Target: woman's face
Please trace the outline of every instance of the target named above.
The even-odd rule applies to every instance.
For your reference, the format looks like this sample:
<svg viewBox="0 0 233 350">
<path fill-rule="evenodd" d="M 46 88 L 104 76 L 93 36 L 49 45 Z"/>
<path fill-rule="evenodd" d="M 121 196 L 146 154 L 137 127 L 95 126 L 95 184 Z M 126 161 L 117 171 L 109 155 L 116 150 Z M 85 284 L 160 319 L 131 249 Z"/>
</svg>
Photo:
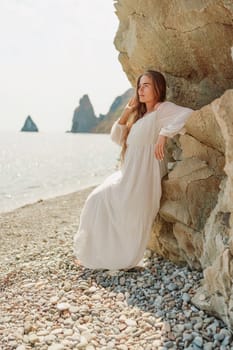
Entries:
<svg viewBox="0 0 233 350">
<path fill-rule="evenodd" d="M 138 91 L 139 101 L 142 103 L 155 103 L 157 102 L 157 98 L 154 87 L 153 82 L 151 77 L 146 75 L 143 75 L 140 79 L 138 87 Z"/>
</svg>

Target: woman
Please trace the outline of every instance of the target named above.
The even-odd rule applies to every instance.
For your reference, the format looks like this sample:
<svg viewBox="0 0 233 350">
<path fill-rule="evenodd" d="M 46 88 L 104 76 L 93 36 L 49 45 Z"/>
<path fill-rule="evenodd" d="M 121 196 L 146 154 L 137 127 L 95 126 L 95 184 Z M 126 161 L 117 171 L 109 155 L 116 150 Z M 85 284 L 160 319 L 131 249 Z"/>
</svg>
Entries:
<svg viewBox="0 0 233 350">
<path fill-rule="evenodd" d="M 184 131 L 183 127 L 192 109 L 179 106 L 171 102 L 165 101 L 166 95 L 166 81 L 161 73 L 149 70 L 138 78 L 136 92 L 136 96 L 130 100 L 119 119 L 113 125 L 111 131 L 111 139 L 122 146 L 122 162 L 121 169 L 110 176 L 89 195 L 81 214 L 79 230 L 74 239 L 74 251 L 81 264 L 91 269 L 128 269 L 137 266 L 142 260 L 150 235 L 153 222 L 159 210 L 161 194 L 161 178 L 166 172 L 166 163 L 164 159 L 164 148 L 166 139 Z"/>
</svg>

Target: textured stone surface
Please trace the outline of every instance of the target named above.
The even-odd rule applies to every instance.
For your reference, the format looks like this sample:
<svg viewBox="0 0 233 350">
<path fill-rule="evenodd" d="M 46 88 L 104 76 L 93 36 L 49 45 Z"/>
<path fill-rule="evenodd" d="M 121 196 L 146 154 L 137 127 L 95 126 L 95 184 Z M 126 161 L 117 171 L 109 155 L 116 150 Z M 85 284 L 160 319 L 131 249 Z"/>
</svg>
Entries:
<svg viewBox="0 0 233 350">
<path fill-rule="evenodd" d="M 115 45 L 119 52 L 119 59 L 128 77 L 134 85 L 135 77 L 147 68 L 154 68 L 164 73 L 169 84 L 169 99 L 194 108 L 199 108 L 209 103 L 215 98 L 220 96 L 227 89 L 233 87 L 233 71 L 231 53 L 231 49 L 233 41 L 233 2 L 228 0 L 176 1 L 166 0 L 162 1 L 158 0 L 118 0 L 116 3 L 117 15 L 120 21 L 119 28 L 115 40 Z"/>
<path fill-rule="evenodd" d="M 153 249 L 159 254 L 180 264 L 188 263 L 189 267 L 204 270 L 204 284 L 198 291 L 194 299 L 195 304 L 221 317 L 229 326 L 233 328 L 233 314 L 231 310 L 233 303 L 232 281 L 233 277 L 233 231 L 232 227 L 233 197 L 233 94 L 233 90 L 228 90 L 222 97 L 215 100 L 209 105 L 194 113 L 198 122 L 195 124 L 194 120 L 189 121 L 187 129 L 190 133 L 180 137 L 181 158 L 163 181 L 163 194 L 159 216 L 155 223 L 151 240 L 149 247 Z M 205 119 L 213 121 L 205 125 L 209 130 L 208 135 L 217 135 L 211 142 L 207 141 L 208 145 L 204 144 L 204 138 L 200 130 L 205 123 Z M 213 142 L 221 139 L 223 143 Z M 195 132 L 192 132 L 192 125 L 194 125 Z M 203 111 L 208 110 L 206 117 Z M 194 133 L 197 139 L 190 135 Z M 219 149 L 224 150 L 223 154 Z M 202 123 L 198 124 L 201 119 Z"/>
</svg>

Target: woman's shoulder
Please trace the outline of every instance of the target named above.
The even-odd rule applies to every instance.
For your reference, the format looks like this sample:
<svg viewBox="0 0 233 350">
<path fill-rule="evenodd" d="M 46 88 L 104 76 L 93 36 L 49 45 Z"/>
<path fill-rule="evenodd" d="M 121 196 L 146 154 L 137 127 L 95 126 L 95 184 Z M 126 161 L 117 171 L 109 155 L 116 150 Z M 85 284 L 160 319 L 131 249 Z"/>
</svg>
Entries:
<svg viewBox="0 0 233 350">
<path fill-rule="evenodd" d="M 175 107 L 173 108 L 178 107 L 182 107 L 182 106 L 175 103 L 171 101 L 166 100 L 162 102 L 160 106 L 160 108 L 165 108 L 163 107 L 167 108 L 171 107 L 169 108 Z"/>
<path fill-rule="evenodd" d="M 173 102 L 169 101 L 165 100 L 167 101 L 162 102 L 160 106 L 159 105 L 161 112 L 169 111 L 173 112 L 171 111 L 186 111 L 184 110 L 190 111 L 194 111 L 190 108 L 185 106 L 182 106 Z"/>
</svg>

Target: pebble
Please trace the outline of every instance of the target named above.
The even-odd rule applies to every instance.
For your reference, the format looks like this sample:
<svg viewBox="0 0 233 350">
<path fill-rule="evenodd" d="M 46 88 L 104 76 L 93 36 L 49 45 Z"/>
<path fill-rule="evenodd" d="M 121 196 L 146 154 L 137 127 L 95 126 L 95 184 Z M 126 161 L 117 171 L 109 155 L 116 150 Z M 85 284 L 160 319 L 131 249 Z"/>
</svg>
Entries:
<svg viewBox="0 0 233 350">
<path fill-rule="evenodd" d="M 202 337 L 198 336 L 196 336 L 193 341 L 193 344 L 200 348 L 202 348 L 203 344 L 203 340 Z"/>
<path fill-rule="evenodd" d="M 44 338 L 44 342 L 50 345 L 51 344 L 54 342 L 55 342 L 56 338 L 57 337 L 53 334 L 48 334 L 50 335 L 46 335 Z"/>
<path fill-rule="evenodd" d="M 57 304 L 59 300 L 59 297 L 57 296 L 52 296 L 50 299 L 50 303 L 53 304 Z"/>
<path fill-rule="evenodd" d="M 21 345 L 17 346 L 16 350 L 26 350 L 26 347 L 24 345 Z"/>
<path fill-rule="evenodd" d="M 70 308 L 70 304 L 65 302 L 63 303 L 61 303 L 57 304 L 57 309 L 60 311 L 64 311 L 69 309 Z"/>
<path fill-rule="evenodd" d="M 47 350 L 64 350 L 64 345 L 59 343 L 55 343 L 53 344 L 47 348 L 49 349 Z"/>
<path fill-rule="evenodd" d="M 186 303 L 190 302 L 190 298 L 191 299 L 189 294 L 187 293 L 183 293 L 182 296 L 182 300 L 186 302 Z"/>
<path fill-rule="evenodd" d="M 126 319 L 125 321 L 126 325 L 130 326 L 131 327 L 137 326 L 137 322 L 135 320 L 131 319 Z"/>
<path fill-rule="evenodd" d="M 30 335 L 29 333 L 28 339 L 31 344 L 34 344 L 38 342 L 39 340 L 38 336 L 36 334 L 32 333 Z"/>
</svg>

